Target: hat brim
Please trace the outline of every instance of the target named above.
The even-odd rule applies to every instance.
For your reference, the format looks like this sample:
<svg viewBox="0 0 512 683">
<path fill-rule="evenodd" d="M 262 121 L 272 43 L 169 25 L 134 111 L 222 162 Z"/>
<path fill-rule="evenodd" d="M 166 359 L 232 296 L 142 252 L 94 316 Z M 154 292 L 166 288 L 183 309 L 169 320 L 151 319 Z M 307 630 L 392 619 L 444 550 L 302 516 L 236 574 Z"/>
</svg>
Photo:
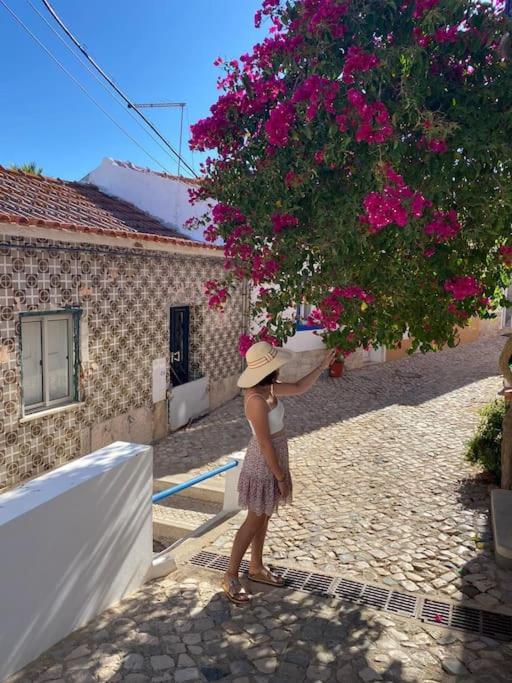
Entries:
<svg viewBox="0 0 512 683">
<path fill-rule="evenodd" d="M 259 368 L 248 368 L 242 373 L 237 382 L 237 386 L 240 388 L 250 388 L 255 386 L 265 377 L 281 367 L 290 361 L 293 355 L 291 352 L 282 349 L 278 349 L 277 354 L 273 359 L 263 366 Z"/>
</svg>

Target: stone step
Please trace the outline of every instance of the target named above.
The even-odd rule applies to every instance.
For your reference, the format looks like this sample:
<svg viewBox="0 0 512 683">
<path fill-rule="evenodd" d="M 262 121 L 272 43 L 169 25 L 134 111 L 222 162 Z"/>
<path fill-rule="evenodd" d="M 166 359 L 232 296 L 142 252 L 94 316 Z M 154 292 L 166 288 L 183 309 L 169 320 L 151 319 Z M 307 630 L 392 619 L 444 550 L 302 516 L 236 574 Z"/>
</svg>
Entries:
<svg viewBox="0 0 512 683">
<path fill-rule="evenodd" d="M 225 474 L 222 474 L 184 490 L 178 495 L 181 497 L 189 498 L 201 501 L 223 504 L 224 496 Z M 155 493 L 175 486 L 183 483 L 191 479 L 194 475 L 189 473 L 164 476 L 153 481 L 153 489 Z"/>
<path fill-rule="evenodd" d="M 214 502 L 190 498 L 181 495 L 174 495 L 158 504 L 153 505 L 153 533 L 154 539 L 171 542 L 184 537 L 194 532 L 200 527 L 213 519 L 222 509 L 222 504 Z"/>
<path fill-rule="evenodd" d="M 498 565 L 504 568 L 512 569 L 512 491 L 500 489 L 494 489 L 491 493 L 491 508 L 494 538 L 495 551 L 496 561 Z"/>
</svg>

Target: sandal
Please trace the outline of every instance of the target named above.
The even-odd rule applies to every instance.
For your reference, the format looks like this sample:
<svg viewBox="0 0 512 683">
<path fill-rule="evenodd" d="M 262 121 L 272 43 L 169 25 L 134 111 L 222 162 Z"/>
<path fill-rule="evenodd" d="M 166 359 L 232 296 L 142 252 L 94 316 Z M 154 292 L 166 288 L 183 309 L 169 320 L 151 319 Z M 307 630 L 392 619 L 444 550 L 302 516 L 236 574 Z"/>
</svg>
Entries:
<svg viewBox="0 0 512 683">
<path fill-rule="evenodd" d="M 255 574 L 248 573 L 249 579 L 253 582 L 259 583 L 276 587 L 285 587 L 285 581 L 283 577 L 270 569 L 265 567 L 263 567 L 261 571 Z"/>
<path fill-rule="evenodd" d="M 250 596 L 240 582 L 238 578 L 225 576 L 222 583 L 222 587 L 227 597 L 233 604 L 241 606 L 250 604 L 251 600 Z"/>
</svg>

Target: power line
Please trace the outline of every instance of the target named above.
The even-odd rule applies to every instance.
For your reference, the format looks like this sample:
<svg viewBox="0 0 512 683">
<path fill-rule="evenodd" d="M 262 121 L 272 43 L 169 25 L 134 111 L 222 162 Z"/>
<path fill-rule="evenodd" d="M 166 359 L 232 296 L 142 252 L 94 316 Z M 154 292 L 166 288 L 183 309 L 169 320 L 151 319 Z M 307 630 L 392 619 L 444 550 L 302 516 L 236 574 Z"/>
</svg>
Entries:
<svg viewBox="0 0 512 683">
<path fill-rule="evenodd" d="M 0 0 L 0 4 L 5 8 L 12 17 L 38 45 L 81 90 L 108 118 L 116 127 L 120 130 L 140 149 L 159 166 L 167 173 L 169 173 L 168 169 L 139 143 L 126 129 L 113 118 L 110 114 L 88 91 L 83 85 L 58 59 L 28 27 L 12 9 L 8 6 L 4 0 Z"/>
<path fill-rule="evenodd" d="M 124 106 L 118 98 L 91 66 L 80 57 L 50 22 L 35 6 L 31 0 L 26 0 L 32 9 L 46 25 L 57 37 L 71 54 L 74 56 L 81 66 L 85 68 L 88 72 L 101 86 L 118 105 L 122 106 L 124 111 Z M 143 125 L 139 119 L 128 109 L 128 114 L 140 129 L 144 131 L 151 139 L 154 143 L 158 145 L 163 152 L 172 158 L 169 152 L 155 135 Z"/>
<path fill-rule="evenodd" d="M 114 82 L 96 62 L 89 54 L 74 35 L 67 27 L 52 7 L 48 0 L 41 0 L 54 19 L 58 23 L 61 28 L 98 72 L 117 93 L 129 107 L 134 109 L 137 114 L 151 129 L 179 160 L 180 159 L 185 168 L 196 177 L 198 176 L 185 160 L 181 158 L 179 154 L 170 143 L 160 132 L 149 119 L 136 108 L 133 103 L 120 89 Z"/>
</svg>

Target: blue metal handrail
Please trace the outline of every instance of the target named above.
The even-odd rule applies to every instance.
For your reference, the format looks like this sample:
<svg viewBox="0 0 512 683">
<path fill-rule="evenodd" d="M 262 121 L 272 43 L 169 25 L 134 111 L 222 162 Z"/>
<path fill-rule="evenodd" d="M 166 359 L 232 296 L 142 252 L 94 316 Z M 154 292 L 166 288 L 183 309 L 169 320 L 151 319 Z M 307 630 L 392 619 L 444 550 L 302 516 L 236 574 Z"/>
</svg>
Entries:
<svg viewBox="0 0 512 683">
<path fill-rule="evenodd" d="M 155 494 L 152 497 L 152 503 L 156 503 L 164 499 L 176 494 L 193 486 L 238 466 L 238 461 L 234 460 L 230 460 L 229 462 L 210 471 L 195 477 L 187 481 Z"/>
</svg>

